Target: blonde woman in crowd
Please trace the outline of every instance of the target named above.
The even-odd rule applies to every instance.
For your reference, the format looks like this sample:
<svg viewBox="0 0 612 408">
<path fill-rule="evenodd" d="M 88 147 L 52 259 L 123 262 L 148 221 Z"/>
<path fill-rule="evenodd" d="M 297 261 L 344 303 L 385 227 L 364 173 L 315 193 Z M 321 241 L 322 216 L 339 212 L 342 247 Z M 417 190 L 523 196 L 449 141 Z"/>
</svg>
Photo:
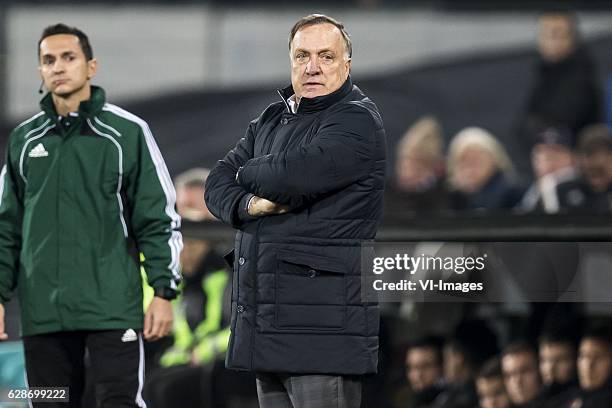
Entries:
<svg viewBox="0 0 612 408">
<path fill-rule="evenodd" d="M 385 216 L 415 215 L 421 213 L 446 209 L 448 200 L 445 179 L 444 135 L 440 124 L 433 116 L 424 116 L 414 123 L 405 133 L 396 145 L 395 172 L 393 182 L 386 190 L 385 203 Z"/>
<path fill-rule="evenodd" d="M 449 147 L 447 162 L 448 180 L 451 191 L 451 207 L 456 210 L 500 210 L 512 208 L 522 198 L 523 190 L 516 182 L 514 169 L 511 161 L 505 149 L 492 134 L 482 128 L 474 127 L 462 129 L 452 140 Z"/>
</svg>

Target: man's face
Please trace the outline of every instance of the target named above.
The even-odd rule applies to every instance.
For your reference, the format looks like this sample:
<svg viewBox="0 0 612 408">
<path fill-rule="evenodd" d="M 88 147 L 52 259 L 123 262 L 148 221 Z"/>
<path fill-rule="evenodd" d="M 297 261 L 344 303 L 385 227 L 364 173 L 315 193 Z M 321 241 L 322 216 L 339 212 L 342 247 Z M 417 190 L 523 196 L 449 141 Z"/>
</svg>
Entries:
<svg viewBox="0 0 612 408">
<path fill-rule="evenodd" d="M 532 151 L 532 164 L 536 177 L 540 178 L 544 176 L 566 168 L 572 167 L 574 162 L 572 153 L 567 147 L 560 145 L 537 144 Z"/>
<path fill-rule="evenodd" d="M 598 151 L 591 154 L 581 154 L 579 157 L 579 163 L 581 171 L 586 180 L 593 190 L 597 192 L 602 192 L 607 190 L 610 183 L 612 183 L 612 152 L 608 151 Z"/>
<path fill-rule="evenodd" d="M 403 191 L 414 192 L 423 191 L 427 185 L 437 178 L 438 170 L 441 165 L 436 160 L 418 152 L 410 152 L 398 155 L 396 163 L 396 180 L 398 188 Z"/>
<path fill-rule="evenodd" d="M 460 184 L 461 191 L 468 193 L 473 193 L 479 191 L 489 180 L 495 173 L 497 169 L 495 162 L 491 154 L 485 149 L 475 146 L 471 146 L 464 149 L 457 157 L 454 171 L 457 173 L 457 179 Z"/>
<path fill-rule="evenodd" d="M 509 354 L 502 358 L 502 368 L 506 389 L 511 402 L 516 405 L 524 404 L 534 399 L 540 391 L 541 385 L 535 356 L 529 352 L 517 352 L 519 353 Z"/>
<path fill-rule="evenodd" d="M 600 388 L 609 379 L 612 372 L 612 351 L 610 345 L 600 340 L 587 338 L 582 341 L 579 348 L 578 365 L 578 375 L 581 388 L 585 390 L 594 390 Z"/>
<path fill-rule="evenodd" d="M 575 378 L 576 364 L 575 353 L 570 344 L 560 342 L 556 343 L 541 343 L 539 351 L 539 360 L 540 372 L 543 382 L 548 385 L 555 383 L 558 384 L 563 384 L 568 382 Z"/>
<path fill-rule="evenodd" d="M 445 345 L 443 352 L 444 360 L 443 364 L 444 376 L 446 380 L 450 383 L 458 383 L 464 380 L 462 377 L 465 371 L 465 367 L 466 363 L 464 354 L 458 351 L 449 345 Z"/>
<path fill-rule="evenodd" d="M 82 90 L 89 85 L 89 80 L 95 75 L 97 67 L 97 63 L 95 59 L 87 61 L 84 53 L 81 47 L 77 36 L 69 34 L 60 34 L 47 37 L 40 43 L 39 71 L 45 86 L 52 94 L 65 98 Z"/>
<path fill-rule="evenodd" d="M 417 347 L 409 350 L 406 357 L 406 361 L 407 377 L 411 387 L 416 392 L 421 391 L 434 385 L 442 375 L 442 370 L 441 363 L 438 359 L 437 354 L 433 348 L 427 347 Z"/>
<path fill-rule="evenodd" d="M 201 186 L 183 186 L 176 189 L 176 201 L 178 213 L 184 218 L 193 221 L 214 220 L 215 218 L 208 209 L 204 200 L 204 188 Z"/>
<path fill-rule="evenodd" d="M 483 377 L 476 379 L 476 386 L 479 399 L 480 408 L 510 408 L 510 402 L 504 386 L 502 377 L 482 378 Z"/>
<path fill-rule="evenodd" d="M 290 54 L 291 64 L 291 82 L 297 98 L 312 98 L 332 93 L 341 87 L 348 77 L 351 63 L 346 48 L 345 43 L 340 30 L 332 24 L 324 23 L 304 27 L 296 33 L 291 44 Z"/>
<path fill-rule="evenodd" d="M 540 18 L 539 26 L 538 47 L 542 58 L 550 62 L 557 62 L 562 60 L 568 56 L 573 50 L 575 45 L 575 35 L 572 23 L 567 17 L 559 14 L 560 15 L 548 15 Z"/>
</svg>

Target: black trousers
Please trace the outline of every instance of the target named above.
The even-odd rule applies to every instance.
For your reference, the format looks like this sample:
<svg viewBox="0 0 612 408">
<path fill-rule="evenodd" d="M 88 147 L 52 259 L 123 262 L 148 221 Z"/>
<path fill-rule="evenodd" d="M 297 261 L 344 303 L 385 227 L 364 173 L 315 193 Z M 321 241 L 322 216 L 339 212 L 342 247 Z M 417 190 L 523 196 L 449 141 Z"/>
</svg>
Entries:
<svg viewBox="0 0 612 408">
<path fill-rule="evenodd" d="M 255 377 L 252 373 L 230 370 L 225 368 L 223 360 L 216 360 L 211 363 L 197 366 L 183 365 L 157 369 L 147 376 L 143 393 L 150 408 L 178 407 L 185 408 L 258 408 Z"/>
<path fill-rule="evenodd" d="M 69 403 L 32 402 L 34 407 L 53 408 L 73 408 L 90 407 L 100 408 L 147 407 L 141 395 L 144 378 L 144 355 L 142 334 L 130 329 L 126 330 L 92 331 L 81 331 L 61 332 L 23 337 L 28 387 L 69 387 Z M 93 394 L 87 398 L 83 398 L 86 380 L 92 384 Z M 86 355 L 88 364 L 84 364 Z"/>
</svg>

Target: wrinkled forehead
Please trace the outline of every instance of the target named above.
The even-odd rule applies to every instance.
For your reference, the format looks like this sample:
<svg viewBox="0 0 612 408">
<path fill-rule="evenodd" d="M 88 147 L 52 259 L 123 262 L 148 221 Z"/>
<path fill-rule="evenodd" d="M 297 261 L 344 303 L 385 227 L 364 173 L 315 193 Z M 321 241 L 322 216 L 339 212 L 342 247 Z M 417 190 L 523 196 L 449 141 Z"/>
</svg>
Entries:
<svg viewBox="0 0 612 408">
<path fill-rule="evenodd" d="M 344 39 L 340 30 L 334 25 L 327 23 L 321 23 L 304 27 L 298 31 L 296 33 L 291 44 L 291 50 L 294 51 L 299 49 L 313 52 L 317 52 L 323 50 L 329 50 L 337 52 L 348 52 L 345 48 Z"/>
</svg>

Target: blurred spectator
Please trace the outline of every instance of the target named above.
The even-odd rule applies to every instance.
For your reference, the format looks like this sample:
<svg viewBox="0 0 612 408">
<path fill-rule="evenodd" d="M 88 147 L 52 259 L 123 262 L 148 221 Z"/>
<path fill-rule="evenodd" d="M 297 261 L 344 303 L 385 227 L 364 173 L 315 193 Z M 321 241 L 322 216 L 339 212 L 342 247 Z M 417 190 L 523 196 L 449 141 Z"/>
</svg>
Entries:
<svg viewBox="0 0 612 408">
<path fill-rule="evenodd" d="M 556 407 L 567 406 L 573 392 L 577 385 L 576 368 L 576 345 L 574 339 L 568 334 L 552 331 L 542 334 L 539 339 L 539 366 L 544 388 L 542 395 L 547 407 Z"/>
<path fill-rule="evenodd" d="M 442 339 L 431 336 L 412 342 L 407 349 L 406 358 L 406 373 L 409 384 L 413 392 L 413 397 L 411 402 L 408 406 L 414 408 L 421 408 L 428 407 L 443 390 L 443 378 Z"/>
<path fill-rule="evenodd" d="M 518 207 L 521 212 L 543 212 L 549 214 L 571 211 L 583 207 L 586 199 L 582 186 L 580 185 L 578 173 L 576 168 L 574 155 L 571 149 L 571 136 L 567 128 L 553 127 L 549 127 L 536 131 L 535 135 L 536 143 L 531 152 L 532 165 L 536 179 L 532 185 L 527 191 Z"/>
<path fill-rule="evenodd" d="M 254 404 L 256 399 L 254 376 L 226 370 L 223 363 L 229 339 L 229 305 L 231 293 L 231 274 L 225 262 L 211 242 L 184 235 L 184 246 L 180 257 L 182 273 L 184 278 L 180 296 L 174 301 L 175 315 L 173 334 L 174 343 L 160 357 L 161 368 L 153 372 L 146 381 L 144 392 L 153 407 L 179 406 L 183 407 L 222 406 L 246 407 Z M 196 168 L 187 171 L 176 177 L 177 205 L 179 213 L 184 220 L 195 221 L 214 219 L 204 204 L 204 183 L 208 174 L 208 169 Z"/>
<path fill-rule="evenodd" d="M 574 138 L 582 128 L 590 124 L 600 122 L 603 114 L 603 99 L 594 64 L 590 55 L 580 42 L 577 19 L 574 13 L 563 11 L 552 11 L 541 14 L 538 24 L 538 44 L 539 58 L 535 81 L 528 100 L 526 130 L 531 130 L 543 123 L 566 126 L 571 134 L 570 146 L 574 146 Z"/>
<path fill-rule="evenodd" d="M 571 408 L 595 408 L 612 407 L 612 330 L 609 326 L 594 329 L 586 333 L 580 342 L 578 360 L 578 374 L 580 386 L 580 392 L 578 398 L 572 403 Z"/>
<path fill-rule="evenodd" d="M 476 387 L 478 395 L 480 408 L 510 408 L 510 402 L 504 384 L 500 360 L 497 358 L 493 358 L 484 363 L 482 367 L 476 376 Z"/>
<path fill-rule="evenodd" d="M 445 389 L 429 407 L 436 408 L 472 408 L 479 402 L 474 383 L 475 375 L 485 361 L 496 354 L 498 350 L 496 336 L 484 321 L 476 320 L 460 323 L 452 335 L 445 344 L 443 352 L 444 358 L 444 375 L 447 385 Z"/>
<path fill-rule="evenodd" d="M 509 209 L 515 206 L 523 194 L 523 189 L 516 184 L 513 166 L 505 149 L 490 133 L 483 129 L 475 127 L 471 127 L 462 130 L 453 139 L 449 147 L 448 162 L 449 183 L 452 190 L 452 207 L 457 210 L 486 210 Z"/>
<path fill-rule="evenodd" d="M 184 219 L 191 221 L 215 220 L 215 218 L 210 212 L 207 207 L 203 197 L 204 186 L 202 181 L 207 179 L 210 170 L 205 168 L 193 168 L 181 174 L 175 178 L 175 183 L 177 194 L 177 209 Z"/>
<path fill-rule="evenodd" d="M 536 407 L 540 405 L 541 401 L 539 395 L 542 389 L 542 385 L 538 369 L 538 361 L 535 349 L 527 343 L 517 342 L 509 345 L 503 350 L 501 360 L 503 376 L 507 392 L 513 407 L 518 408 Z"/>
<path fill-rule="evenodd" d="M 577 154 L 579 167 L 584 181 L 584 189 L 586 197 L 585 203 L 585 207 L 589 212 L 601 214 L 612 212 L 612 140 L 610 136 L 609 128 L 604 124 L 598 124 L 587 127 L 583 130 L 580 135 L 577 148 Z"/>
<path fill-rule="evenodd" d="M 385 204 L 385 215 L 428 212 L 439 210 L 446 208 L 447 195 L 444 180 L 445 168 L 443 148 L 443 136 L 442 129 L 438 121 L 432 117 L 424 117 L 411 126 L 400 140 L 396 149 L 395 176 L 393 184 L 386 189 Z"/>
</svg>

